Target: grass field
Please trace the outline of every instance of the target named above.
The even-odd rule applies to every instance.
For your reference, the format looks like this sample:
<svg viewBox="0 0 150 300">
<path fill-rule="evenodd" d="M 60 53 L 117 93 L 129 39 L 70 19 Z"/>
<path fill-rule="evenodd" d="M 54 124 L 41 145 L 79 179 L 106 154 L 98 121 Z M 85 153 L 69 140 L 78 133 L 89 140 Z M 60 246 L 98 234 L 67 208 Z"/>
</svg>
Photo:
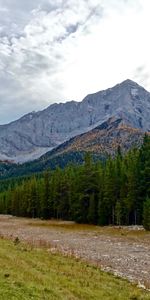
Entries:
<svg viewBox="0 0 150 300">
<path fill-rule="evenodd" d="M 53 254 L 45 249 L 37 249 L 25 244 L 16 241 L 16 242 L 0 239 L 0 300 L 26 300 L 30 299 L 51 300 L 73 300 L 77 299 L 88 300 L 146 300 L 150 299 L 150 293 L 139 289 L 127 281 L 113 276 L 104 272 L 101 272 L 98 268 L 89 265 L 76 259 L 62 256 L 58 254 Z"/>
</svg>

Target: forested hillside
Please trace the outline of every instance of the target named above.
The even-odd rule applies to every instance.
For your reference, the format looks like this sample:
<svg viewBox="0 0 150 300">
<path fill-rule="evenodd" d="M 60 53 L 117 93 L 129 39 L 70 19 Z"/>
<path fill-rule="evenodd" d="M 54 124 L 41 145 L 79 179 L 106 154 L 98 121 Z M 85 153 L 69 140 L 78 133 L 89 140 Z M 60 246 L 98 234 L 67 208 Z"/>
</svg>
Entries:
<svg viewBox="0 0 150 300">
<path fill-rule="evenodd" d="M 119 148 L 117 156 L 113 159 L 110 157 L 107 161 L 99 162 L 101 161 L 93 162 L 90 154 L 86 154 L 84 165 L 69 165 L 63 169 L 58 168 L 54 171 L 48 170 L 43 175 L 38 177 L 34 176 L 25 180 L 11 183 L 11 181 L 5 186 L 3 181 L 3 187 L 0 194 L 0 213 L 9 214 L 27 217 L 37 217 L 45 219 L 53 218 L 69 220 L 74 220 L 81 223 L 86 223 L 102 225 L 115 224 L 119 225 L 140 224 L 144 223 L 145 229 L 150 229 L 150 137 L 145 135 L 143 144 L 141 149 L 132 149 L 123 157 Z"/>
</svg>

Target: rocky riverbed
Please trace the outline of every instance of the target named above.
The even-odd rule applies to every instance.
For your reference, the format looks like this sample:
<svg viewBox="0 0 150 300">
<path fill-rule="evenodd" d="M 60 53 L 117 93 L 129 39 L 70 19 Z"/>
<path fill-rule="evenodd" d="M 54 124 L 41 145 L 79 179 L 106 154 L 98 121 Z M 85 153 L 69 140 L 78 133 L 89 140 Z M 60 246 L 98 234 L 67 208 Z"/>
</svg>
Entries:
<svg viewBox="0 0 150 300">
<path fill-rule="evenodd" d="M 103 227 L 84 225 L 78 225 L 71 222 L 49 221 L 45 221 L 13 217 L 0 215 L 0 236 L 13 239 L 15 242 L 15 239 L 27 242 L 34 246 L 46 247 L 48 251 L 55 252 L 59 251 L 65 255 L 72 255 L 94 264 L 102 268 L 103 270 L 112 272 L 116 275 L 126 278 L 144 288 L 150 289 L 150 233 L 145 232 L 142 227 Z"/>
</svg>

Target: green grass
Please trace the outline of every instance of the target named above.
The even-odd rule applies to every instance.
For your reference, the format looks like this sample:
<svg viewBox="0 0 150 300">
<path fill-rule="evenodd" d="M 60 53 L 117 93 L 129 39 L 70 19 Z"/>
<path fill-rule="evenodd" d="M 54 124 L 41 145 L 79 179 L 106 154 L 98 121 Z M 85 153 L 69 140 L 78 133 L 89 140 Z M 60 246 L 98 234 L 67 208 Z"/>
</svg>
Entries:
<svg viewBox="0 0 150 300">
<path fill-rule="evenodd" d="M 0 239 L 0 300 L 26 300 L 30 299 L 51 300 L 76 300 L 74 299 L 91 300 L 146 300 L 150 299 L 150 293 L 144 291 L 139 289 L 134 285 L 125 280 L 123 280 L 101 271 L 97 268 L 75 259 L 62 256 L 58 254 L 52 254 L 45 249 L 34 249 L 30 246 L 19 243 Z"/>
</svg>

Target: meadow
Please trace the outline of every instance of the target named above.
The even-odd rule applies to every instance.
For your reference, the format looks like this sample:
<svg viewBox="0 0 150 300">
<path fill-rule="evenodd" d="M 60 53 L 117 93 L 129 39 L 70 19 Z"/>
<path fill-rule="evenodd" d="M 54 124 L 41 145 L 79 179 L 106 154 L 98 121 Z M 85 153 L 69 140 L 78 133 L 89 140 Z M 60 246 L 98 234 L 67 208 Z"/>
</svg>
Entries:
<svg viewBox="0 0 150 300">
<path fill-rule="evenodd" d="M 20 242 L 18 238 L 12 241 L 1 238 L 0 243 L 0 300 L 27 300 L 32 299 L 69 300 L 75 300 L 79 299 L 86 300 L 146 300 L 150 299 L 150 293 L 140 289 L 135 285 L 106 272 L 101 271 L 98 267 L 94 266 L 75 258 L 62 255 L 59 253 L 51 253 L 50 249 L 36 248 L 29 244 Z"/>
</svg>

